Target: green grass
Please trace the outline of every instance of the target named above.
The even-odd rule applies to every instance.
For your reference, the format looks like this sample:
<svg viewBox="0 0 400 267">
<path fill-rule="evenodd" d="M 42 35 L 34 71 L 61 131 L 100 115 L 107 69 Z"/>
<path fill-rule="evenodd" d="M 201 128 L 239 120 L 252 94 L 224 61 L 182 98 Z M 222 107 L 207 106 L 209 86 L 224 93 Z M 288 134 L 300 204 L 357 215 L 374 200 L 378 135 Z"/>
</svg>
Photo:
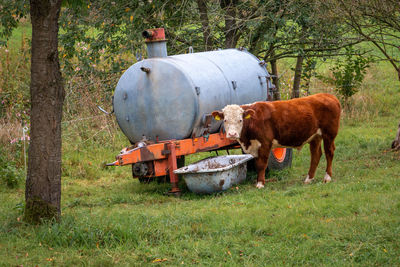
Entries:
<svg viewBox="0 0 400 267">
<path fill-rule="evenodd" d="M 0 200 L 0 257 L 4 265 L 53 265 L 60 266 L 83 265 L 106 266 L 117 264 L 127 266 L 148 264 L 185 265 L 260 266 L 302 265 L 319 266 L 343 266 L 398 265 L 400 258 L 400 189 L 400 154 L 387 150 L 394 135 L 393 117 L 387 116 L 368 121 L 343 120 L 336 144 L 337 148 L 334 163 L 334 183 L 322 184 L 325 160 L 321 160 L 316 183 L 305 186 L 302 182 L 308 170 L 309 160 L 308 148 L 295 152 L 292 168 L 281 173 L 271 174 L 279 177 L 278 182 L 269 183 L 264 190 L 256 190 L 254 179 L 220 194 L 200 196 L 187 191 L 179 198 L 163 195 L 169 188 L 168 184 L 142 184 L 131 178 L 129 166 L 107 169 L 100 168 L 103 161 L 111 161 L 118 151 L 114 145 L 98 147 L 93 142 L 88 144 L 90 149 L 71 143 L 64 146 L 64 166 L 71 175 L 64 175 L 62 183 L 62 222 L 35 226 L 27 225 L 21 221 L 24 193 L 23 188 L 15 190 L 1 189 Z M 202 157 L 209 155 L 203 152 Z"/>
<path fill-rule="evenodd" d="M 23 40 L 24 39 L 30 39 L 30 38 L 32 34 L 32 30 L 31 26 L 30 21 L 22 21 L 18 27 L 14 29 L 11 37 L 8 42 L 8 45 L 11 50 L 11 51 L 15 51 L 17 49 L 21 48 Z"/>
<path fill-rule="evenodd" d="M 263 190 L 256 190 L 253 175 L 245 183 L 221 193 L 210 195 L 197 195 L 185 190 L 180 198 L 171 197 L 164 194 L 169 188 L 168 184 L 141 184 L 131 177 L 131 167 L 104 168 L 104 162 L 112 162 L 121 148 L 128 145 L 124 136 L 118 131 L 115 123 L 108 128 L 101 128 L 107 122 L 102 118 L 63 123 L 63 135 L 62 221 L 58 223 L 45 223 L 39 226 L 26 225 L 22 220 L 24 188 L 10 189 L 0 186 L 0 266 L 112 266 L 166 265 L 235 266 L 280 266 L 284 265 L 309 266 L 400 266 L 400 153 L 390 151 L 389 147 L 396 133 L 398 120 L 399 92 L 399 84 L 390 66 L 381 62 L 372 68 L 361 90 L 354 98 L 354 110 L 345 112 L 337 139 L 333 170 L 333 183 L 322 184 L 325 168 L 325 160 L 323 155 L 317 172 L 316 181 L 310 185 L 303 185 L 310 161 L 310 154 L 307 145 L 300 151 L 295 151 L 292 167 L 281 172 L 271 172 L 270 177 L 278 181 L 267 184 Z M 187 163 L 209 156 L 209 152 L 187 157 Z"/>
</svg>

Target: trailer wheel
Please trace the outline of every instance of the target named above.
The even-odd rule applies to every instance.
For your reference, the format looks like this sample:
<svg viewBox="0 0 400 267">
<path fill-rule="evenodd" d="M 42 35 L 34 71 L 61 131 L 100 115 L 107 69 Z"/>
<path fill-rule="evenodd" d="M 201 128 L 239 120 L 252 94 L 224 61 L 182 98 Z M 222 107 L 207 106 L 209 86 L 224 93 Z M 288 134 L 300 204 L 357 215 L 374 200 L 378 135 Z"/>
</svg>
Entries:
<svg viewBox="0 0 400 267">
<path fill-rule="evenodd" d="M 276 148 L 271 151 L 269 159 L 268 168 L 274 170 L 281 170 L 287 167 L 291 166 L 292 160 L 293 150 L 290 148 Z"/>
<path fill-rule="evenodd" d="M 291 166 L 292 158 L 292 154 L 293 152 L 291 148 L 278 148 L 271 151 L 269 159 L 268 166 L 266 174 L 270 169 L 277 170 L 281 170 L 287 167 Z M 247 169 L 249 173 L 252 173 L 252 175 L 256 175 L 255 159 L 253 159 L 247 162 Z"/>
<path fill-rule="evenodd" d="M 169 182 L 169 175 L 164 175 L 166 176 L 152 177 L 140 177 L 139 175 L 138 179 L 140 183 L 145 183 L 145 184 L 153 182 L 164 183 Z M 177 158 L 177 168 L 180 168 L 185 166 L 185 157 L 183 156 L 179 157 L 181 158 Z M 134 165 L 132 165 L 132 174 L 134 178 L 138 177 L 134 174 Z"/>
</svg>

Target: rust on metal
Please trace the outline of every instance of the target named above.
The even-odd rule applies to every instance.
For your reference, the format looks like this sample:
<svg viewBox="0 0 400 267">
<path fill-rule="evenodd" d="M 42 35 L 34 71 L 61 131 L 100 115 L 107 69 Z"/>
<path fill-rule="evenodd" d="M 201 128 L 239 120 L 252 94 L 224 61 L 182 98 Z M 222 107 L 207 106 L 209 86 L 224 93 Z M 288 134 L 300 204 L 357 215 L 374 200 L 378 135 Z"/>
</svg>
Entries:
<svg viewBox="0 0 400 267">
<path fill-rule="evenodd" d="M 150 161 L 155 159 L 154 154 L 149 150 L 148 150 L 147 146 L 145 147 L 141 147 L 140 150 L 140 155 L 141 161 Z"/>
<path fill-rule="evenodd" d="M 143 67 L 139 68 L 144 72 L 146 73 L 150 73 L 150 68 Z"/>
<path fill-rule="evenodd" d="M 168 148 L 168 144 L 166 142 L 164 145 L 164 148 L 161 152 L 162 155 L 166 156 L 170 154 L 171 154 L 171 152 Z"/>
<path fill-rule="evenodd" d="M 200 148 L 197 150 L 196 149 L 196 153 L 199 152 L 205 152 L 215 150 L 219 148 L 219 147 L 216 143 L 216 145 L 208 147 Z"/>
<path fill-rule="evenodd" d="M 146 42 L 151 42 L 166 41 L 165 36 L 165 32 L 164 28 L 157 28 L 153 29 L 150 29 L 143 31 L 142 35 L 146 38 L 145 41 Z"/>
</svg>

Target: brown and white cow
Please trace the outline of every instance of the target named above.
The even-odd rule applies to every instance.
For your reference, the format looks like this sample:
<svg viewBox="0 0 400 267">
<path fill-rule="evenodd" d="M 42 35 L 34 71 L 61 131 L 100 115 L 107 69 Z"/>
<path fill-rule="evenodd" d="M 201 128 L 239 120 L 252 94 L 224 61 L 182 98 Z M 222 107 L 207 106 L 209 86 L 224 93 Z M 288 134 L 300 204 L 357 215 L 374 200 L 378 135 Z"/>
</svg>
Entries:
<svg viewBox="0 0 400 267">
<path fill-rule="evenodd" d="M 240 144 L 245 153 L 253 155 L 256 161 L 256 167 L 258 175 L 257 180 L 257 188 L 264 188 L 265 180 L 265 174 L 271 149 L 278 147 L 287 147 L 301 149 L 306 143 L 310 143 L 311 158 L 311 162 L 308 174 L 304 182 L 307 184 L 313 180 L 322 153 L 321 146 L 321 140 L 324 140 L 324 149 L 327 162 L 326 173 L 324 178 L 324 182 L 330 182 L 332 174 L 332 162 L 335 148 L 334 140 L 338 133 L 341 110 L 340 104 L 337 98 L 330 94 L 321 93 L 311 96 L 284 101 L 264 102 L 258 102 L 246 105 L 228 105 L 222 111 L 214 111 L 212 114 L 216 120 L 223 119 L 227 138 L 236 139 Z"/>
</svg>

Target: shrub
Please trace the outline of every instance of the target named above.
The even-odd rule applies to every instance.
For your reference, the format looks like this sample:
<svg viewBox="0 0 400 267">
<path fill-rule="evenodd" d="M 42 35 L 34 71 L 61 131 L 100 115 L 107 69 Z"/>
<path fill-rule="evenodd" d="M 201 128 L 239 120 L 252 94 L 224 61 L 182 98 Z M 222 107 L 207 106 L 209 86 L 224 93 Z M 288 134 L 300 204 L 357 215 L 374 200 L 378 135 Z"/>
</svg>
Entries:
<svg viewBox="0 0 400 267">
<path fill-rule="evenodd" d="M 0 183 L 2 183 L 6 185 L 6 186 L 10 188 L 14 188 L 18 187 L 18 186 L 23 179 L 24 174 L 21 170 L 17 168 L 14 162 L 8 160 L 5 153 L 6 153 L 1 147 L 0 149 Z"/>
<path fill-rule="evenodd" d="M 333 77 L 320 77 L 325 81 L 335 86 L 337 91 L 341 97 L 346 107 L 348 103 L 348 99 L 352 97 L 358 90 L 361 85 L 365 75 L 371 59 L 363 56 L 351 47 L 346 47 L 345 52 L 345 59 L 339 58 L 334 66 L 330 69 L 332 73 Z"/>
</svg>

